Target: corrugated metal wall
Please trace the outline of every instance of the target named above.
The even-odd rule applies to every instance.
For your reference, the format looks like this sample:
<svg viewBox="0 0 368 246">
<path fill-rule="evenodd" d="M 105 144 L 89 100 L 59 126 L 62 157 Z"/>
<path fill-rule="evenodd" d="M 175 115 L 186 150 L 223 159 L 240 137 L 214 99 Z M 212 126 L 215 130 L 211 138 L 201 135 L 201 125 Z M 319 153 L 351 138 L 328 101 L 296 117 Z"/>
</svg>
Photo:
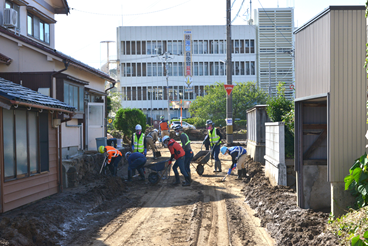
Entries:
<svg viewBox="0 0 368 246">
<path fill-rule="evenodd" d="M 326 93 L 330 91 L 329 85 L 330 81 L 330 38 L 329 34 L 330 24 L 330 15 L 328 12 L 327 14 L 313 23 L 305 29 L 295 35 L 295 97 L 296 99 L 304 97 Z"/>
<path fill-rule="evenodd" d="M 364 67 L 366 42 L 367 42 L 365 10 L 332 10 L 329 14 L 331 18 L 331 44 L 330 48 L 331 56 L 331 82 L 330 105 L 330 130 L 329 134 L 330 140 L 330 182 L 342 182 L 354 160 L 365 152 L 366 141 L 364 136 L 367 130 L 366 117 L 367 85 L 366 73 Z"/>
</svg>

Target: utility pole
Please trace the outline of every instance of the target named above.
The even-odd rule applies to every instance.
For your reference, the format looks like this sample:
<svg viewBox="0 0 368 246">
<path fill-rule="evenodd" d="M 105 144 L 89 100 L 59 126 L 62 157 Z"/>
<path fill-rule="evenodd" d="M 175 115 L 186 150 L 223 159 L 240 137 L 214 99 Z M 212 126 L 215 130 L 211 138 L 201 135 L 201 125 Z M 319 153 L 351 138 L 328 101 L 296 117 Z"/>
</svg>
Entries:
<svg viewBox="0 0 368 246">
<path fill-rule="evenodd" d="M 168 124 L 170 124 L 171 117 L 170 116 L 169 98 L 169 86 L 168 82 L 169 74 L 168 75 L 169 63 L 168 65 L 167 61 L 169 57 L 168 56 L 168 52 L 166 51 L 164 55 L 165 55 L 164 61 L 165 67 L 166 80 L 167 92 L 167 104 Z"/>
<path fill-rule="evenodd" d="M 227 59 L 226 63 L 227 75 L 227 83 L 228 85 L 232 85 L 232 56 L 231 58 L 232 50 L 231 29 L 231 4 L 230 0 L 226 0 L 226 19 L 227 49 Z M 229 96 L 227 93 L 226 102 L 226 119 L 231 120 L 231 124 L 226 123 L 226 139 L 229 144 L 233 143 L 233 129 L 232 120 L 233 116 L 232 109 L 232 94 L 231 92 Z"/>
<path fill-rule="evenodd" d="M 170 114 L 169 97 L 169 83 L 168 85 L 169 73 L 168 75 L 169 64 L 166 62 L 170 59 L 172 59 L 172 57 L 169 57 L 169 53 L 166 51 L 163 55 L 163 57 L 161 58 L 157 55 L 158 58 L 163 61 L 165 69 L 166 80 L 167 96 L 167 110 L 168 118 L 168 122 L 169 124 L 171 119 Z M 154 57 L 153 55 L 152 57 Z"/>
</svg>

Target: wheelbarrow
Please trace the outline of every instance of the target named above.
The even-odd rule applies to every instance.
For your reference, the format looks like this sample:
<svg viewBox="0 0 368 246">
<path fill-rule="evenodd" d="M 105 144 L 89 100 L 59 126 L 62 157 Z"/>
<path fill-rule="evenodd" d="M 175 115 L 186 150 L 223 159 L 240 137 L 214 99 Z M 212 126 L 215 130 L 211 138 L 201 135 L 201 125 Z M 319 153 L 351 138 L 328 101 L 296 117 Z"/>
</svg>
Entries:
<svg viewBox="0 0 368 246">
<path fill-rule="evenodd" d="M 149 169 L 149 171 L 148 180 L 151 185 L 156 185 L 162 177 L 162 179 L 167 179 L 170 175 L 170 167 L 172 167 L 168 164 L 169 160 L 165 160 L 156 163 L 143 165 L 145 166 L 143 167 Z"/>
<path fill-rule="evenodd" d="M 207 163 L 209 160 L 211 156 L 211 151 L 207 150 L 202 151 L 201 149 L 192 159 L 191 162 L 192 166 L 194 162 L 195 163 L 198 164 L 197 167 L 193 167 L 195 168 L 198 175 L 202 175 L 204 171 L 204 165 L 208 165 L 210 167 L 214 166 L 211 164 L 213 163 L 209 164 Z"/>
</svg>

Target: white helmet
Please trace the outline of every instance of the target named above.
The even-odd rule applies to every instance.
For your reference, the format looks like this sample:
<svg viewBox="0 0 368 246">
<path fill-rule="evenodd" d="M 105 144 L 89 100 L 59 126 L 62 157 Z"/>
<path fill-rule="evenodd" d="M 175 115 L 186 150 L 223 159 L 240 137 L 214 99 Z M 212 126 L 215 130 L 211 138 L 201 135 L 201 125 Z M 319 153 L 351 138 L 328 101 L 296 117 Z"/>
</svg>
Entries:
<svg viewBox="0 0 368 246">
<path fill-rule="evenodd" d="M 126 152 L 125 157 L 125 158 L 127 161 L 129 157 L 131 153 L 131 152 Z"/>
<path fill-rule="evenodd" d="M 136 132 L 138 130 L 142 130 L 142 126 L 139 124 L 138 123 L 135 127 Z"/>
<path fill-rule="evenodd" d="M 170 139 L 170 137 L 169 136 L 165 136 L 162 138 L 162 142 L 166 142 L 165 141 Z"/>
</svg>

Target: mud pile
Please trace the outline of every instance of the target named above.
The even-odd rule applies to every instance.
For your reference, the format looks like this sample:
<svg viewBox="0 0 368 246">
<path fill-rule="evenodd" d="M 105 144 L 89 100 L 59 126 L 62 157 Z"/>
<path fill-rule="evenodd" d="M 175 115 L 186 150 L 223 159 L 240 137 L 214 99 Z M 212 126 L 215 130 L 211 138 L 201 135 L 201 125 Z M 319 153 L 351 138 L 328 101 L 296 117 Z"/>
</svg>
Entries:
<svg viewBox="0 0 368 246">
<path fill-rule="evenodd" d="M 80 229 L 80 225 L 86 214 L 95 212 L 102 208 L 111 200 L 123 194 L 125 186 L 121 179 L 106 176 L 96 175 L 93 183 L 91 185 L 69 190 L 63 193 L 56 194 L 47 198 L 0 215 L 0 245 L 59 245 L 64 240 L 66 235 L 71 231 Z"/>
<path fill-rule="evenodd" d="M 338 245 L 338 239 L 332 234 L 327 232 L 325 226 L 327 224 L 329 213 L 315 212 L 309 209 L 302 209 L 297 206 L 296 201 L 296 194 L 291 188 L 280 186 L 275 187 L 271 186 L 269 180 L 264 175 L 262 163 L 254 162 L 250 157 L 247 161 L 249 178 L 245 182 L 244 192 L 246 200 L 250 207 L 256 211 L 255 215 L 261 219 L 261 225 L 267 228 L 267 230 L 278 245 Z"/>
</svg>

